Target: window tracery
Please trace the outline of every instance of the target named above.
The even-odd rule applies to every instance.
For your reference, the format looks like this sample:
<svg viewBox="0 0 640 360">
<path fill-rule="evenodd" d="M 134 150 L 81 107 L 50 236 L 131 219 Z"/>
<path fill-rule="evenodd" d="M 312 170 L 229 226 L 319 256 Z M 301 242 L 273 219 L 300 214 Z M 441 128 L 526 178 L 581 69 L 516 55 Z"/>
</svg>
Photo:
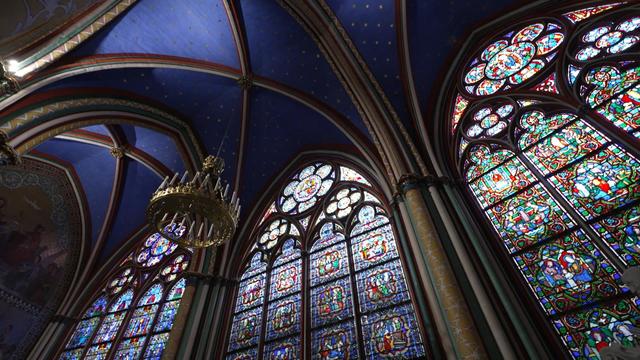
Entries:
<svg viewBox="0 0 640 360">
<path fill-rule="evenodd" d="M 59 359 L 106 359 L 109 355 L 116 359 L 160 359 L 165 346 L 186 285 L 186 279 L 179 276 L 187 268 L 191 255 L 189 251 L 178 248 L 176 244 L 156 234 L 151 235 L 120 264 L 117 270 L 106 283 L 103 289 L 85 311 L 81 319 L 76 325 L 60 355 Z"/>
<path fill-rule="evenodd" d="M 636 265 L 640 251 L 640 172 L 640 65 L 638 61 L 640 33 L 640 7 L 623 3 L 611 3 L 563 13 L 519 25 L 482 45 L 459 72 L 457 89 L 452 93 L 449 117 L 453 149 L 450 154 L 459 174 L 467 183 L 467 192 L 495 235 L 495 243 L 500 245 L 527 287 L 570 354 L 577 359 L 597 359 L 600 350 L 614 342 L 629 344 L 633 341 L 630 331 L 640 319 L 639 300 L 632 296 L 621 281 L 621 273 L 629 266 Z"/>
<path fill-rule="evenodd" d="M 302 168 L 285 184 L 277 202 L 268 209 L 260 222 L 252 252 L 240 278 L 228 343 L 227 359 L 298 359 L 307 356 L 301 346 L 303 342 L 311 344 L 310 359 L 374 357 L 379 356 L 413 359 L 426 354 L 397 247 L 392 223 L 369 180 L 351 168 L 327 162 L 316 162 Z"/>
</svg>

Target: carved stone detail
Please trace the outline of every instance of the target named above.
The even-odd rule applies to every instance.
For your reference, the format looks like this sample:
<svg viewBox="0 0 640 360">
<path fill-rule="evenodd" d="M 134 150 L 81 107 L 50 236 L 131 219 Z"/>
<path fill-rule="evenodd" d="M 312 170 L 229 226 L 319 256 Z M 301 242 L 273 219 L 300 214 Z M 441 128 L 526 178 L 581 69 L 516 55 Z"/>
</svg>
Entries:
<svg viewBox="0 0 640 360">
<path fill-rule="evenodd" d="M 18 81 L 13 77 L 9 73 L 6 69 L 4 64 L 0 61 L 0 97 L 11 95 L 17 93 L 20 88 Z"/>
<path fill-rule="evenodd" d="M 20 157 L 16 150 L 9 144 L 9 139 L 7 134 L 0 129 L 0 166 L 17 165 L 21 163 Z"/>
</svg>

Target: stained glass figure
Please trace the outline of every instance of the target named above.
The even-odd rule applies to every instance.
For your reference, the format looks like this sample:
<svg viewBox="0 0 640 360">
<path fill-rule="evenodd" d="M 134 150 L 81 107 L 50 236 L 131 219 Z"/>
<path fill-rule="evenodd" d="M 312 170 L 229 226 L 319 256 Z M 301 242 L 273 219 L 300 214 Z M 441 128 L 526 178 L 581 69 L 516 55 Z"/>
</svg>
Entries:
<svg viewBox="0 0 640 360">
<path fill-rule="evenodd" d="M 348 274 L 349 272 L 348 258 L 346 244 L 342 242 L 319 251 L 312 254 L 310 267 L 311 277 L 311 286 L 326 282 Z"/>
<path fill-rule="evenodd" d="M 179 299 L 181 299 L 184 293 L 186 286 L 186 279 L 182 278 L 176 282 L 169 292 L 167 296 L 167 301 Z"/>
<path fill-rule="evenodd" d="M 108 353 L 112 345 L 111 343 L 105 343 L 103 344 L 95 345 L 89 348 L 86 355 L 85 355 L 84 359 L 91 360 L 102 360 L 106 359 Z"/>
<path fill-rule="evenodd" d="M 367 270 L 356 274 L 356 280 L 359 296 L 360 312 L 368 312 L 377 309 L 404 302 L 409 300 L 409 296 L 407 287 L 399 260 L 394 261 L 368 269 Z"/>
<path fill-rule="evenodd" d="M 258 355 L 257 348 L 256 349 L 255 347 L 250 349 L 234 353 L 231 354 L 226 357 L 227 360 L 250 360 L 257 359 Z"/>
<path fill-rule="evenodd" d="M 535 180 L 532 174 L 526 168 L 519 159 L 512 159 L 488 172 L 469 185 L 483 208 L 485 208 L 506 197 L 532 184 Z"/>
<path fill-rule="evenodd" d="M 262 307 L 259 307 L 236 315 L 232 324 L 231 337 L 229 343 L 229 350 L 231 351 L 255 345 L 257 344 L 260 331 L 260 327 L 262 316 Z"/>
<path fill-rule="evenodd" d="M 347 321 L 336 325 L 312 331 L 312 359 L 316 360 L 339 359 L 357 359 L 358 355 L 357 340 L 354 325 L 352 321 Z"/>
<path fill-rule="evenodd" d="M 454 108 L 452 118 L 452 129 L 451 127 L 452 133 L 457 128 L 458 124 L 464 113 L 469 103 L 469 101 L 462 96 L 463 95 L 458 94 L 455 100 L 454 104 Z"/>
<path fill-rule="evenodd" d="M 143 360 L 160 360 L 165 347 L 169 337 L 169 333 L 161 333 L 163 334 L 158 334 L 151 337 L 150 339 L 143 357 Z"/>
<path fill-rule="evenodd" d="M 180 304 L 180 301 L 172 301 L 164 304 L 156 322 L 156 325 L 154 329 L 155 332 L 168 331 L 171 329 L 174 319 Z"/>
<path fill-rule="evenodd" d="M 276 267 L 291 261 L 300 257 L 301 253 L 297 246 L 295 239 L 287 239 L 284 243 L 282 248 L 281 253 L 276 259 L 273 264 L 274 267 Z"/>
<path fill-rule="evenodd" d="M 158 309 L 158 305 L 157 304 L 153 305 L 148 305 L 141 307 L 135 309 L 125 332 L 125 337 L 129 337 L 148 334 L 150 329 L 153 318 Z"/>
<path fill-rule="evenodd" d="M 254 277 L 241 282 L 239 286 L 239 291 L 236 303 L 235 311 L 237 312 L 263 304 L 266 274 L 262 273 Z"/>
<path fill-rule="evenodd" d="M 117 299 L 109 308 L 109 312 L 113 312 L 125 310 L 129 308 L 133 299 L 133 290 L 130 289 L 124 293 L 119 297 Z"/>
<path fill-rule="evenodd" d="M 554 314 L 567 311 L 577 306 L 621 293 L 619 286 L 620 275 L 603 256 L 598 249 L 592 245 L 581 230 L 515 257 L 516 262 L 534 290 L 542 305 L 549 314 Z"/>
<path fill-rule="evenodd" d="M 272 300 L 300 291 L 301 285 L 301 267 L 302 261 L 299 259 L 278 267 L 274 269 L 271 275 L 270 300 Z"/>
<path fill-rule="evenodd" d="M 301 309 L 300 304 L 301 298 L 299 293 L 286 298 L 270 303 L 267 318 L 268 318 L 266 339 L 269 340 L 300 332 L 300 313 Z"/>
<path fill-rule="evenodd" d="M 100 343 L 110 341 L 114 339 L 127 312 L 118 312 L 120 313 L 111 314 L 107 315 L 103 321 L 94 339 L 94 343 Z"/>
<path fill-rule="evenodd" d="M 592 69 L 585 74 L 584 78 L 584 82 L 590 89 L 590 91 L 583 91 L 586 102 L 590 107 L 595 108 L 611 99 L 615 96 L 634 86 L 640 79 L 640 67 L 632 67 L 626 70 L 622 70 L 614 66 L 600 66 Z"/>
<path fill-rule="evenodd" d="M 616 145 L 613 145 L 550 178 L 551 182 L 555 185 L 562 194 L 578 211 L 586 219 L 605 214 L 611 210 L 640 198 L 640 162 Z"/>
<path fill-rule="evenodd" d="M 298 337 L 293 337 L 285 339 L 270 343 L 265 346 L 265 353 L 264 358 L 267 360 L 289 360 L 300 359 L 300 341 Z"/>
<path fill-rule="evenodd" d="M 372 313 L 362 317 L 363 337 L 369 340 L 365 342 L 365 352 L 368 358 L 403 358 L 407 359 L 418 358 L 425 355 L 420 334 L 418 330 L 418 326 L 413 311 L 410 306 L 400 306 L 384 311 Z"/>
<path fill-rule="evenodd" d="M 380 228 L 375 229 L 362 235 L 358 235 L 352 239 L 352 250 L 354 261 L 355 270 L 358 271 L 398 256 L 394 239 L 391 227 L 387 225 Z"/>
<path fill-rule="evenodd" d="M 98 325 L 100 318 L 95 316 L 94 318 L 83 320 L 78 324 L 71 338 L 67 344 L 66 348 L 75 348 L 81 346 L 85 346 L 88 342 L 91 336 Z"/>
<path fill-rule="evenodd" d="M 553 322 L 555 326 L 574 359 L 599 359 L 601 350 L 615 342 L 627 347 L 634 345 L 635 341 L 632 331 L 636 330 L 636 325 L 640 319 L 639 300 L 636 298 L 632 299 L 621 300 L 596 308 L 592 308 L 565 316 Z"/>
<path fill-rule="evenodd" d="M 108 299 L 107 297 L 103 295 L 98 298 L 87 310 L 84 315 L 84 318 L 92 317 L 96 316 L 101 315 L 105 312 L 107 307 Z"/>
<path fill-rule="evenodd" d="M 120 342 L 120 343 L 115 354 L 114 359 L 121 360 L 137 359 L 142 352 L 142 350 L 146 337 L 138 337 L 136 338 L 126 339 Z"/>
<path fill-rule="evenodd" d="M 628 266 L 633 266 L 640 265 L 640 205 L 635 205 L 630 208 L 611 216 L 606 217 L 593 225 L 593 226 L 606 242 Z"/>
<path fill-rule="evenodd" d="M 311 323 L 313 327 L 332 323 L 352 317 L 352 301 L 350 283 L 349 277 L 341 279 L 321 286 L 316 287 L 311 290 Z"/>
<path fill-rule="evenodd" d="M 382 209 L 378 207 L 374 207 L 370 205 L 366 205 L 361 207 L 357 213 L 357 217 L 354 218 L 354 225 L 350 233 L 352 237 L 377 228 L 389 223 L 389 220 Z"/>
</svg>

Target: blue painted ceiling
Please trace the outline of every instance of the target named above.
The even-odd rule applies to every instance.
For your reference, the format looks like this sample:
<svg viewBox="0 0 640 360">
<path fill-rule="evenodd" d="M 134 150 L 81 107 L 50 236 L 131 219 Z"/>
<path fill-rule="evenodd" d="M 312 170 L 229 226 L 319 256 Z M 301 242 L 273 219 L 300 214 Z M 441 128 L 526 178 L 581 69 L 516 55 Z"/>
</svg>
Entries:
<svg viewBox="0 0 640 360">
<path fill-rule="evenodd" d="M 182 68 L 162 68 L 158 65 L 102 70 L 62 79 L 40 89 L 39 93 L 51 93 L 70 88 L 134 97 L 174 114 L 191 125 L 203 151 L 215 154 L 224 138 L 221 151 L 226 163 L 225 178 L 232 183 L 240 166 L 240 192 L 244 209 L 253 206 L 269 184 L 296 154 L 304 150 L 340 147 L 357 154 L 359 147 L 352 139 L 361 139 L 360 149 L 371 145 L 370 136 L 352 101 L 316 44 L 298 23 L 274 0 L 188 0 L 140 0 L 127 11 L 62 59 L 64 63 L 111 55 L 172 62 Z M 417 133 L 407 105 L 406 80 L 401 70 L 405 55 L 398 42 L 399 32 L 406 24 L 408 48 L 420 111 L 429 115 L 443 75 L 465 36 L 480 24 L 502 14 L 521 1 L 495 0 L 406 1 L 407 24 L 399 23 L 398 6 L 404 3 L 392 0 L 361 1 L 355 0 L 326 0 L 366 65 L 410 133 Z M 41 144 L 36 150 L 72 163 L 83 185 L 90 207 L 94 243 L 105 219 L 115 172 L 115 162 L 107 147 L 80 141 L 64 135 Z M 105 260 L 134 232 L 144 224 L 144 210 L 150 193 L 161 179 L 141 161 L 126 157 L 116 215 L 97 252 Z M 180 145 L 172 137 L 156 130 L 126 125 L 94 126 L 83 129 L 87 133 L 109 139 L 112 130 L 124 136 L 124 142 L 173 171 L 183 171 L 187 166 L 178 152 Z M 243 90 L 235 80 L 242 72 L 243 58 L 239 49 L 246 49 L 246 71 L 257 81 L 248 93 L 246 130 L 242 149 Z M 225 70 L 225 76 L 190 68 L 193 64 Z M 319 107 L 335 115 L 332 121 L 319 112 Z M 234 36 L 233 23 L 238 23 L 238 36 Z"/>
</svg>

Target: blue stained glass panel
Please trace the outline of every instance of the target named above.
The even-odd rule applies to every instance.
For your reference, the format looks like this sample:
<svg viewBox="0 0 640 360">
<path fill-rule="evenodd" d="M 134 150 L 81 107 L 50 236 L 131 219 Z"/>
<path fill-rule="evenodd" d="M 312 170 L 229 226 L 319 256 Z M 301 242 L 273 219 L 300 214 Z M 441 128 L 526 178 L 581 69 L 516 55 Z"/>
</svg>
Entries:
<svg viewBox="0 0 640 360">
<path fill-rule="evenodd" d="M 312 348 L 311 358 L 315 360 L 340 359 L 358 359 L 358 343 L 356 337 L 356 331 L 352 321 L 346 321 L 339 324 L 321 329 L 315 330 L 311 333 L 311 340 Z"/>
<path fill-rule="evenodd" d="M 247 279 L 259 273 L 266 271 L 267 266 L 266 262 L 262 261 L 262 255 L 259 251 L 253 255 L 249 266 L 242 275 L 241 280 Z"/>
<path fill-rule="evenodd" d="M 352 248 L 355 270 L 358 271 L 390 259 L 397 257 L 398 255 L 391 225 L 387 225 L 356 237 L 352 238 Z"/>
<path fill-rule="evenodd" d="M 343 241 L 345 237 L 342 232 L 342 228 L 340 225 L 330 222 L 322 225 L 319 231 L 318 236 L 313 245 L 311 249 L 311 253 L 317 250 L 331 245 Z"/>
<path fill-rule="evenodd" d="M 392 308 L 388 310 L 373 313 L 362 316 L 363 338 L 368 340 L 364 343 L 366 356 L 373 359 L 381 358 L 412 359 L 425 356 L 425 352 L 419 330 L 419 326 L 414 315 L 414 311 L 411 305 L 405 305 Z"/>
<path fill-rule="evenodd" d="M 301 300 L 299 293 L 271 303 L 269 305 L 267 320 L 267 340 L 271 340 L 280 337 L 300 332 Z"/>
<path fill-rule="evenodd" d="M 158 332 L 163 331 L 169 331 L 171 328 L 176 314 L 180 304 L 180 300 L 168 302 L 163 305 L 161 313 L 160 313 L 155 326 L 154 331 Z"/>
<path fill-rule="evenodd" d="M 89 360 L 105 360 L 110 349 L 112 344 L 109 342 L 110 343 L 106 343 L 90 347 L 84 359 Z"/>
<path fill-rule="evenodd" d="M 236 303 L 235 312 L 239 312 L 252 307 L 262 304 L 264 299 L 266 273 L 261 273 L 261 274 L 243 281 L 240 284 Z"/>
<path fill-rule="evenodd" d="M 620 259 L 630 266 L 640 265 L 640 204 L 637 204 L 632 207 L 614 215 L 607 217 L 592 225 L 606 242 L 608 246 L 614 250 L 618 255 Z"/>
<path fill-rule="evenodd" d="M 266 344 L 264 352 L 264 359 L 271 360 L 292 360 L 301 359 L 300 352 L 300 340 L 298 336 Z"/>
<path fill-rule="evenodd" d="M 111 314 L 107 315 L 103 321 L 94 339 L 94 344 L 110 341 L 114 339 L 125 316 L 127 312 L 118 312 L 120 313 Z"/>
<path fill-rule="evenodd" d="M 140 307 L 135 309 L 127 327 L 127 329 L 125 333 L 125 337 L 130 337 L 147 334 L 150 330 L 150 326 L 156 312 L 157 312 L 159 305 L 157 304 Z"/>
<path fill-rule="evenodd" d="M 368 312 L 378 308 L 398 303 L 409 300 L 409 296 L 400 260 L 396 260 L 385 264 L 371 268 L 356 274 L 356 280 L 359 297 L 360 308 L 361 312 Z"/>
<path fill-rule="evenodd" d="M 346 243 L 342 242 L 333 246 L 329 247 L 317 252 L 311 254 L 310 277 L 311 286 L 326 282 L 345 275 L 349 273 L 348 257 L 346 247 Z"/>
<path fill-rule="evenodd" d="M 353 313 L 352 306 L 353 299 L 351 294 L 350 279 L 347 277 L 327 284 L 316 287 L 311 290 L 311 297 L 312 327 L 318 326 L 342 320 L 352 316 Z"/>
<path fill-rule="evenodd" d="M 163 293 L 163 286 L 160 284 L 154 284 L 143 296 L 138 303 L 138 306 L 155 304 L 161 301 Z"/>
<path fill-rule="evenodd" d="M 77 325 L 76 329 L 73 334 L 66 347 L 67 348 L 73 348 L 86 345 L 89 339 L 93 333 L 99 322 L 100 318 L 95 316 L 94 318 L 83 320 Z"/>
<path fill-rule="evenodd" d="M 158 334 L 151 337 L 150 339 L 143 357 L 144 360 L 160 360 L 162 356 L 164 349 L 169 338 L 169 333 L 161 333 L 163 334 Z"/>
<path fill-rule="evenodd" d="M 299 249 L 296 248 L 296 241 L 293 239 L 289 239 L 284 242 L 281 255 L 277 257 L 277 258 L 274 262 L 273 267 L 276 267 L 298 258 L 301 257 L 301 253 Z"/>
<path fill-rule="evenodd" d="M 129 360 L 138 359 L 141 353 L 146 337 L 137 337 L 135 338 L 122 340 L 119 345 L 115 354 L 114 359 L 121 360 Z"/>
<path fill-rule="evenodd" d="M 258 343 L 261 325 L 262 315 L 262 307 L 257 307 L 257 308 L 241 313 L 235 315 L 233 320 L 231 334 L 229 344 L 229 351 L 233 351 L 238 349 L 255 345 Z"/>
<path fill-rule="evenodd" d="M 272 300 L 300 291 L 301 285 L 301 259 L 299 259 L 274 269 L 271 274 L 270 291 L 270 300 Z"/>
<path fill-rule="evenodd" d="M 86 311 L 83 317 L 84 318 L 93 317 L 95 316 L 104 314 L 105 311 L 107 306 L 107 297 L 103 295 L 103 296 L 99 297 Z"/>
<path fill-rule="evenodd" d="M 84 350 L 83 348 L 79 348 L 81 349 L 77 349 L 63 352 L 60 356 L 59 360 L 77 360 L 81 359 L 81 356 Z"/>
<path fill-rule="evenodd" d="M 109 312 L 114 312 L 124 310 L 129 308 L 131 304 L 133 297 L 133 291 L 130 289 L 124 293 L 113 303 L 109 309 Z"/>
<path fill-rule="evenodd" d="M 258 358 L 258 353 L 257 348 L 252 348 L 247 350 L 246 350 L 228 355 L 226 358 L 228 360 L 253 360 Z"/>
<path fill-rule="evenodd" d="M 354 325 L 352 321 L 346 321 L 330 327 L 320 329 L 312 331 L 312 360 L 343 359 L 357 359 L 358 355 L 357 340 Z"/>
<path fill-rule="evenodd" d="M 167 301 L 179 299 L 181 299 L 184 293 L 186 286 L 186 278 L 182 278 L 176 282 L 169 292 L 167 296 Z"/>
</svg>

